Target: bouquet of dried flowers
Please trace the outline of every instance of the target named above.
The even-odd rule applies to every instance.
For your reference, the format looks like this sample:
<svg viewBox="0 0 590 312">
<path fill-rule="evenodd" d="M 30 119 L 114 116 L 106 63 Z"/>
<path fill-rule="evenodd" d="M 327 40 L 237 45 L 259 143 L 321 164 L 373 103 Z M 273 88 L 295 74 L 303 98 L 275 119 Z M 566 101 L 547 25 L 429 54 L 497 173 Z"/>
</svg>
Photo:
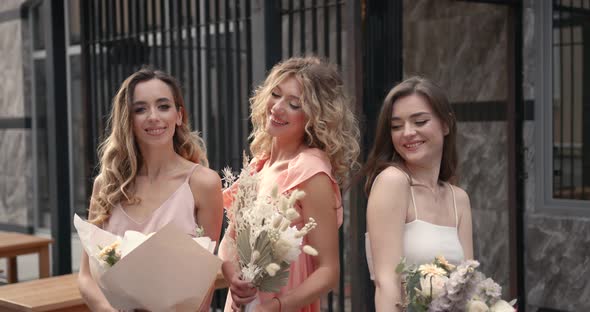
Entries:
<svg viewBox="0 0 590 312">
<path fill-rule="evenodd" d="M 244 280 L 252 283 L 258 289 L 265 292 L 276 292 L 287 283 L 290 263 L 296 260 L 302 251 L 307 254 L 314 256 L 318 254 L 314 248 L 308 245 L 302 247 L 303 237 L 310 231 L 318 225 L 312 217 L 301 229 L 297 229 L 291 222 L 301 217 L 295 208 L 295 203 L 305 195 L 303 191 L 294 190 L 287 195 L 278 193 L 276 186 L 269 196 L 258 196 L 259 176 L 248 164 L 248 158 L 244 156 L 244 166 L 239 175 L 235 176 L 229 167 L 223 170 L 224 189 L 233 193 L 233 200 L 231 206 L 227 207 L 229 220 L 235 231 L 235 239 L 228 238 L 237 254 L 237 265 Z M 246 307 L 246 312 L 259 303 L 255 301 Z"/>
<path fill-rule="evenodd" d="M 396 269 L 397 274 L 402 274 L 402 280 L 404 295 L 404 302 L 400 305 L 404 311 L 413 312 L 509 312 L 515 311 L 513 306 L 516 301 L 514 300 L 509 303 L 501 299 L 502 288 L 490 278 L 486 278 L 484 274 L 477 270 L 480 262 L 473 260 L 466 260 L 457 266 L 450 264 L 443 256 L 437 256 L 432 263 L 423 264 L 418 266 L 407 266 L 404 258 Z"/>
</svg>

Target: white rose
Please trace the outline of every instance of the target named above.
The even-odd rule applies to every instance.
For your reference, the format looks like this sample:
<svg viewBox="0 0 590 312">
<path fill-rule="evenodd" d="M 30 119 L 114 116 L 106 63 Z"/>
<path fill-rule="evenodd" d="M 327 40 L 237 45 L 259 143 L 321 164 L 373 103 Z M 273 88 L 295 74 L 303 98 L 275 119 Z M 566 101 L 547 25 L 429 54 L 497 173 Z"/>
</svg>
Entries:
<svg viewBox="0 0 590 312">
<path fill-rule="evenodd" d="M 512 306 L 507 302 L 503 300 L 498 300 L 497 302 L 493 304 L 490 308 L 490 312 L 514 312 L 515 310 L 513 306 Z"/>
<path fill-rule="evenodd" d="M 479 300 L 469 300 L 466 306 L 466 311 L 469 312 L 486 312 L 490 311 L 485 303 Z"/>
<path fill-rule="evenodd" d="M 444 276 L 438 276 L 434 275 L 436 276 L 422 277 L 420 280 L 421 291 L 422 295 L 426 297 L 430 296 L 431 288 L 432 286 L 432 299 L 438 298 L 443 292 L 444 287 L 447 281 L 448 281 L 448 277 Z"/>
</svg>

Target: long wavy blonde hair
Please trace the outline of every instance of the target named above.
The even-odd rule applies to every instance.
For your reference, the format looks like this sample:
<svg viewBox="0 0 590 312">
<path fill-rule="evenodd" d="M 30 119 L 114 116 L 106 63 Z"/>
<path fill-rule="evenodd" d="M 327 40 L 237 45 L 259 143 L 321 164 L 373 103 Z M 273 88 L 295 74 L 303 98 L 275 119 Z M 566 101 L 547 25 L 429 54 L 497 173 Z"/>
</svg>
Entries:
<svg viewBox="0 0 590 312">
<path fill-rule="evenodd" d="M 141 168 L 143 159 L 135 138 L 133 131 L 131 108 L 135 88 L 138 83 L 157 79 L 167 84 L 172 92 L 176 109 L 182 113 L 182 124 L 176 127 L 173 139 L 173 145 L 175 152 L 187 160 L 207 166 L 208 164 L 204 142 L 197 133 L 191 132 L 186 109 L 180 86 L 176 79 L 165 72 L 148 68 L 144 68 L 130 75 L 122 84 L 113 100 L 111 111 L 107 124 L 107 129 L 111 132 L 101 144 L 98 151 L 100 160 L 99 165 L 100 171 L 97 177 L 98 193 L 93 195 L 90 205 L 90 213 L 94 217 L 90 222 L 97 224 L 102 224 L 108 220 L 115 205 L 123 201 L 133 205 L 140 202 L 139 198 L 135 197 L 131 189 L 139 168 Z"/>
<path fill-rule="evenodd" d="M 266 131 L 267 115 L 267 106 L 273 89 L 288 77 L 294 76 L 302 87 L 301 104 L 307 118 L 305 129 L 305 144 L 322 150 L 327 153 L 331 163 L 335 177 L 341 186 L 346 181 L 350 170 L 358 166 L 357 158 L 360 150 L 359 145 L 359 135 L 358 123 L 350 107 L 350 102 L 345 94 L 342 79 L 335 66 L 313 56 L 307 57 L 293 57 L 276 64 L 262 85 L 258 87 L 250 101 L 253 130 L 250 136 L 252 140 L 250 149 L 254 156 L 261 158 L 268 157 L 271 148 L 272 138 Z"/>
</svg>

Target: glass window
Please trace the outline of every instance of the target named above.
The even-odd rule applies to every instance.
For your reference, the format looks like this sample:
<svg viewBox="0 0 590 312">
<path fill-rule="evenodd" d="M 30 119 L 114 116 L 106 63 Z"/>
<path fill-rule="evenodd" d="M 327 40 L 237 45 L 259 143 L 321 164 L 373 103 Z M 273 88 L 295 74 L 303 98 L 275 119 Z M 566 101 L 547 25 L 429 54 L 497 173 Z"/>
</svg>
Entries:
<svg viewBox="0 0 590 312">
<path fill-rule="evenodd" d="M 553 29 L 552 33 L 553 59 L 553 96 L 552 100 L 553 136 L 552 160 L 553 166 L 553 197 L 559 199 L 590 200 L 590 65 L 590 8 L 585 8 L 582 1 L 575 1 L 553 0 Z"/>
</svg>

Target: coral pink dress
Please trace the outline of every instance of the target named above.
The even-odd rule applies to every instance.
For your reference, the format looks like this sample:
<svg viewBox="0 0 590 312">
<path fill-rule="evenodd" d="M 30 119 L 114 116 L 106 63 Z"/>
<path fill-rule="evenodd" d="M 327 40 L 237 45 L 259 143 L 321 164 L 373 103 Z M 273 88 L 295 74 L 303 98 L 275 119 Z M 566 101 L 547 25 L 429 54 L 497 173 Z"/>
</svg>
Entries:
<svg viewBox="0 0 590 312">
<path fill-rule="evenodd" d="M 338 226 L 342 225 L 343 215 L 340 190 L 336 181 L 332 174 L 332 168 L 329 160 L 325 152 L 315 148 L 311 148 L 302 152 L 297 156 L 289 161 L 288 168 L 279 174 L 277 179 L 278 191 L 281 193 L 288 193 L 312 177 L 318 174 L 324 174 L 331 178 L 334 197 L 336 203 L 335 207 L 326 207 L 326 209 L 336 209 Z M 291 263 L 288 284 L 276 293 L 269 293 L 259 292 L 258 295 L 260 302 L 264 302 L 282 294 L 300 285 L 309 276 L 316 270 L 312 257 L 302 252 L 298 259 Z M 313 312 L 320 311 L 320 301 L 318 300 L 308 305 L 297 310 L 300 312 Z M 237 256 L 221 244 L 219 252 L 219 256 L 225 261 Z M 230 191 L 224 193 L 224 207 L 229 207 L 233 199 Z M 257 172 L 262 168 L 267 159 L 252 162 Z M 305 224 L 303 217 L 300 217 L 292 223 L 299 229 Z M 228 312 L 231 311 L 232 298 L 228 295 L 224 311 Z M 302 208 L 297 202 L 296 207 L 299 213 L 302 215 Z M 304 237 L 303 244 L 307 244 L 307 237 Z"/>
</svg>

